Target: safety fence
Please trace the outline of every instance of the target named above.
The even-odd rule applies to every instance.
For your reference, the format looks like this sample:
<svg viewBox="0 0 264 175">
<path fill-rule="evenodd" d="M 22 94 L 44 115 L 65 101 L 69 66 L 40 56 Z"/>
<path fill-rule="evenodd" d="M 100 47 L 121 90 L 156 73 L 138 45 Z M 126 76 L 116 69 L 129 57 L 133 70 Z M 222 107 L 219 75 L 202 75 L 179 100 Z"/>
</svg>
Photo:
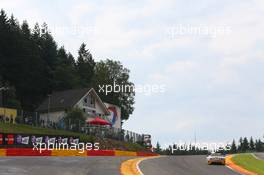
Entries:
<svg viewBox="0 0 264 175">
<path fill-rule="evenodd" d="M 122 129 L 107 126 L 93 125 L 86 125 L 83 129 L 85 133 L 89 135 L 93 135 L 100 138 L 106 138 L 118 140 L 135 143 L 139 143 L 143 142 L 143 137 L 141 134 L 137 134 L 137 133 Z"/>
<path fill-rule="evenodd" d="M 38 113 L 36 112 L 29 112 L 21 110 L 17 110 L 17 115 L 14 119 L 16 123 L 29 125 L 39 127 L 57 129 L 70 131 L 82 133 L 89 135 L 94 136 L 101 138 L 107 138 L 122 141 L 141 144 L 144 144 L 144 139 L 142 134 L 139 134 L 134 132 L 119 128 L 117 128 L 109 126 L 95 125 L 91 125 L 80 120 L 67 120 L 64 118 L 60 118 L 62 119 L 57 122 L 50 122 L 46 125 L 40 118 Z M 0 122 L 13 123 L 14 123 L 13 120 L 8 120 L 2 119 L 4 120 L 0 120 Z"/>
</svg>

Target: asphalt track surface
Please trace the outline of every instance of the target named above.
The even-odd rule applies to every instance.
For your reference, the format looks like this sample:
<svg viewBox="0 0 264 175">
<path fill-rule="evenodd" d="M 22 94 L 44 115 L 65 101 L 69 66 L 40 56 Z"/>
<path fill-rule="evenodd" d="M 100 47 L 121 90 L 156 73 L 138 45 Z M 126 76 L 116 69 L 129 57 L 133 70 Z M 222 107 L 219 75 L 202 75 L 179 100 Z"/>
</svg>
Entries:
<svg viewBox="0 0 264 175">
<path fill-rule="evenodd" d="M 140 169 L 144 175 L 239 175 L 239 174 L 222 165 L 207 165 L 206 156 L 168 156 L 164 157 L 161 157 L 154 159 L 143 161 L 138 165 Z"/>
<path fill-rule="evenodd" d="M 254 153 L 256 157 L 258 157 L 260 159 L 264 160 L 264 153 Z"/>
<path fill-rule="evenodd" d="M 135 157 L 0 157 L 0 175 L 116 175 L 120 174 L 120 164 L 124 161 Z"/>
</svg>

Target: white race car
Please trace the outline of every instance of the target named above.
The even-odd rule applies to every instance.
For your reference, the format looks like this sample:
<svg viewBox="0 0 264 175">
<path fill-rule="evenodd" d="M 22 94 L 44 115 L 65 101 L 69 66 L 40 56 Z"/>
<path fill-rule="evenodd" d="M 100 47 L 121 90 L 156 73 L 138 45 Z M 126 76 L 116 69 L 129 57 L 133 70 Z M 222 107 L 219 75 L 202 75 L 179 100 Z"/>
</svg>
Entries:
<svg viewBox="0 0 264 175">
<path fill-rule="evenodd" d="M 225 155 L 224 155 L 221 153 L 213 153 L 208 156 L 207 157 L 207 161 L 208 165 L 215 164 L 220 164 L 225 165 Z"/>
</svg>

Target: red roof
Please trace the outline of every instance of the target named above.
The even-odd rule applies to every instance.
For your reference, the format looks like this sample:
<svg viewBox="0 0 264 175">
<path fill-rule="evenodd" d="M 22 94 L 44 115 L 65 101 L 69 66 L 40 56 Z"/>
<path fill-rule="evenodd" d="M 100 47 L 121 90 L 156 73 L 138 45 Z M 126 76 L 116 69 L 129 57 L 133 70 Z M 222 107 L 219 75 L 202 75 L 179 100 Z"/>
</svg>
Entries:
<svg viewBox="0 0 264 175">
<path fill-rule="evenodd" d="M 113 125 L 109 122 L 105 120 L 98 117 L 96 117 L 96 118 L 88 122 L 89 124 L 98 125 L 111 125 L 109 126 Z"/>
</svg>

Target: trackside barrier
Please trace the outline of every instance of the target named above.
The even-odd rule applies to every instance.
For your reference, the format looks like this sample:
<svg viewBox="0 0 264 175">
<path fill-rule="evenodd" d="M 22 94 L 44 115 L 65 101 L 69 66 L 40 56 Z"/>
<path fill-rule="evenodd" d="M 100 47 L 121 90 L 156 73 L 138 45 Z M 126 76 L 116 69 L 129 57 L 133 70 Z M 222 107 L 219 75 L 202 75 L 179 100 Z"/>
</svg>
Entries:
<svg viewBox="0 0 264 175">
<path fill-rule="evenodd" d="M 86 150 L 82 151 L 76 150 L 52 150 L 51 152 L 51 156 L 87 156 L 87 154 Z"/>
<path fill-rule="evenodd" d="M 41 152 L 37 150 L 33 150 L 32 148 L 7 148 L 6 150 L 5 148 L 6 154 L 6 156 L 51 156 L 51 150 L 44 150 Z"/>
<path fill-rule="evenodd" d="M 115 151 L 115 156 L 137 156 L 137 152 L 121 151 Z"/>
<path fill-rule="evenodd" d="M 0 149 L 0 156 L 5 156 L 6 154 L 6 150 L 4 149 Z"/>
<path fill-rule="evenodd" d="M 7 148 L 3 149 L 0 149 L 0 156 L 157 156 L 159 155 L 154 153 L 134 152 L 127 151 L 111 150 L 84 150 L 83 152 L 79 150 L 55 150 L 57 149 L 51 150 L 42 150 L 41 152 L 38 150 L 34 150 L 31 148 Z"/>
</svg>

